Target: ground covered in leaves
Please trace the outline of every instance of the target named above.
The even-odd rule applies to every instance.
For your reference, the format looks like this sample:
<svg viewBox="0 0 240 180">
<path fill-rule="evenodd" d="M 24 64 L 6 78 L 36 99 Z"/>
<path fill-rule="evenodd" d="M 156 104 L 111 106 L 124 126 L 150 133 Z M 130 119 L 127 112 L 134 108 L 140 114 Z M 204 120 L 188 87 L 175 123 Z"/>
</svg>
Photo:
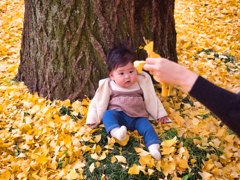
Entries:
<svg viewBox="0 0 240 180">
<path fill-rule="evenodd" d="M 0 36 L 0 179 L 100 179 L 176 179 L 240 179 L 240 140 L 205 107 L 185 93 L 178 87 L 173 86 L 170 96 L 166 98 L 160 97 L 161 87 L 156 86 L 156 91 L 164 106 L 173 122 L 168 124 L 153 124 L 163 143 L 161 147 L 162 161 L 157 161 L 152 158 L 144 145 L 143 139 L 136 132 L 128 133 L 128 140 L 124 142 L 119 142 L 108 136 L 103 126 L 96 129 L 90 129 L 85 124 L 89 101 L 87 98 L 82 102 L 77 101 L 71 104 L 68 100 L 64 101 L 50 101 L 40 97 L 36 94 L 31 95 L 23 82 L 17 83 L 12 80 L 16 74 L 19 62 L 19 55 L 24 9 L 24 0 L 1 0 L 0 5 L 0 23 L 1 27 Z M 239 34 L 240 30 L 240 2 L 235 0 L 200 1 L 176 0 L 175 16 L 178 42 L 177 47 L 179 63 L 220 86 L 234 92 L 240 89 L 240 38 Z"/>
</svg>

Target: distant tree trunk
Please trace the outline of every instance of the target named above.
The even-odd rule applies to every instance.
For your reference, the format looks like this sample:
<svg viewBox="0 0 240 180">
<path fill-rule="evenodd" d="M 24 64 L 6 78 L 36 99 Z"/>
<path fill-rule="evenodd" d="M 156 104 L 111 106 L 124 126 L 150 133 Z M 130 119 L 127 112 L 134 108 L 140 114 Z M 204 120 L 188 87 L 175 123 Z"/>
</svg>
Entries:
<svg viewBox="0 0 240 180">
<path fill-rule="evenodd" d="M 141 45 L 144 45 L 143 37 L 154 41 L 155 45 L 155 52 L 159 53 L 162 57 L 166 57 L 177 62 L 176 47 L 176 35 L 174 17 L 174 0 L 106 0 L 102 1 L 98 0 L 63 0 L 59 1 L 53 0 L 25 0 L 25 5 L 24 26 L 22 36 L 22 41 L 20 55 L 20 64 L 16 78 L 19 81 L 24 81 L 31 93 L 38 92 L 41 97 L 46 97 L 50 99 L 58 99 L 63 100 L 68 98 L 71 100 L 82 99 L 86 96 L 92 98 L 98 86 L 99 79 L 104 78 L 108 76 L 104 61 L 108 50 L 115 43 L 122 42 L 126 42 L 136 49 Z M 143 50 L 138 50 L 138 58 L 143 59 L 147 57 Z"/>
</svg>

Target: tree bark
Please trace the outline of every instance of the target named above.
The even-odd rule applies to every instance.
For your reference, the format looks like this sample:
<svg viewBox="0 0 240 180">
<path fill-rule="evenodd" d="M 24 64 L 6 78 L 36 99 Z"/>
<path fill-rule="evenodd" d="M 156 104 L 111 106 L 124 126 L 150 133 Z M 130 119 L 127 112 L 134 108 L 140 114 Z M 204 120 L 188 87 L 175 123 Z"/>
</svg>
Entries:
<svg viewBox="0 0 240 180">
<path fill-rule="evenodd" d="M 144 45 L 143 37 L 154 41 L 155 45 L 155 51 L 162 56 L 177 62 L 176 47 L 176 35 L 174 17 L 174 0 L 80 0 L 64 0 L 60 1 L 54 0 L 25 0 L 25 5 L 24 26 L 22 36 L 22 41 L 20 55 L 20 63 L 16 79 L 19 81 L 24 81 L 31 93 L 38 92 L 41 97 L 46 97 L 50 99 L 58 99 L 63 100 L 69 98 L 70 100 L 83 99 L 86 95 L 90 98 L 92 98 L 98 86 L 98 80 L 108 76 L 105 63 L 106 54 L 108 50 L 114 43 L 125 42 L 137 50 L 138 59 L 146 59 L 146 53 L 142 50 L 137 49 L 140 45 Z"/>
</svg>

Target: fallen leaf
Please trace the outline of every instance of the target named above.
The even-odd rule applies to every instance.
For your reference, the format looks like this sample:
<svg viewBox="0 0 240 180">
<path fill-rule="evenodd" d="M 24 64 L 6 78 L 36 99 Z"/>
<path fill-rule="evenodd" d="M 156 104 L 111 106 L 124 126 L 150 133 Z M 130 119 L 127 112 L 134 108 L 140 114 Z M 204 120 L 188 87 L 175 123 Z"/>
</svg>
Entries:
<svg viewBox="0 0 240 180">
<path fill-rule="evenodd" d="M 129 169 L 128 173 L 132 175 L 135 174 L 139 174 L 140 170 L 138 166 L 136 164 L 132 164 L 134 165 Z"/>
<path fill-rule="evenodd" d="M 115 156 L 118 161 L 118 162 L 127 163 L 126 158 L 122 156 L 116 155 Z"/>
</svg>

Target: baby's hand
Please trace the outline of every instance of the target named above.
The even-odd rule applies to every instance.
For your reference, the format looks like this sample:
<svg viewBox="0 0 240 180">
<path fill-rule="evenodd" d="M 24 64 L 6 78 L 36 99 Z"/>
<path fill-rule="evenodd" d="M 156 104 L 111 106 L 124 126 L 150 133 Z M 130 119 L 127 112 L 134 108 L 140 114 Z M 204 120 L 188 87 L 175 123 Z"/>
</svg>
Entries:
<svg viewBox="0 0 240 180">
<path fill-rule="evenodd" d="M 157 120 L 158 123 L 160 123 L 160 122 L 164 124 L 168 122 L 169 122 L 169 120 L 168 116 L 163 116 L 165 117 L 162 117 L 158 119 Z"/>
<path fill-rule="evenodd" d="M 93 124 L 86 124 L 91 128 L 96 128 L 97 126 L 95 123 Z"/>
</svg>

